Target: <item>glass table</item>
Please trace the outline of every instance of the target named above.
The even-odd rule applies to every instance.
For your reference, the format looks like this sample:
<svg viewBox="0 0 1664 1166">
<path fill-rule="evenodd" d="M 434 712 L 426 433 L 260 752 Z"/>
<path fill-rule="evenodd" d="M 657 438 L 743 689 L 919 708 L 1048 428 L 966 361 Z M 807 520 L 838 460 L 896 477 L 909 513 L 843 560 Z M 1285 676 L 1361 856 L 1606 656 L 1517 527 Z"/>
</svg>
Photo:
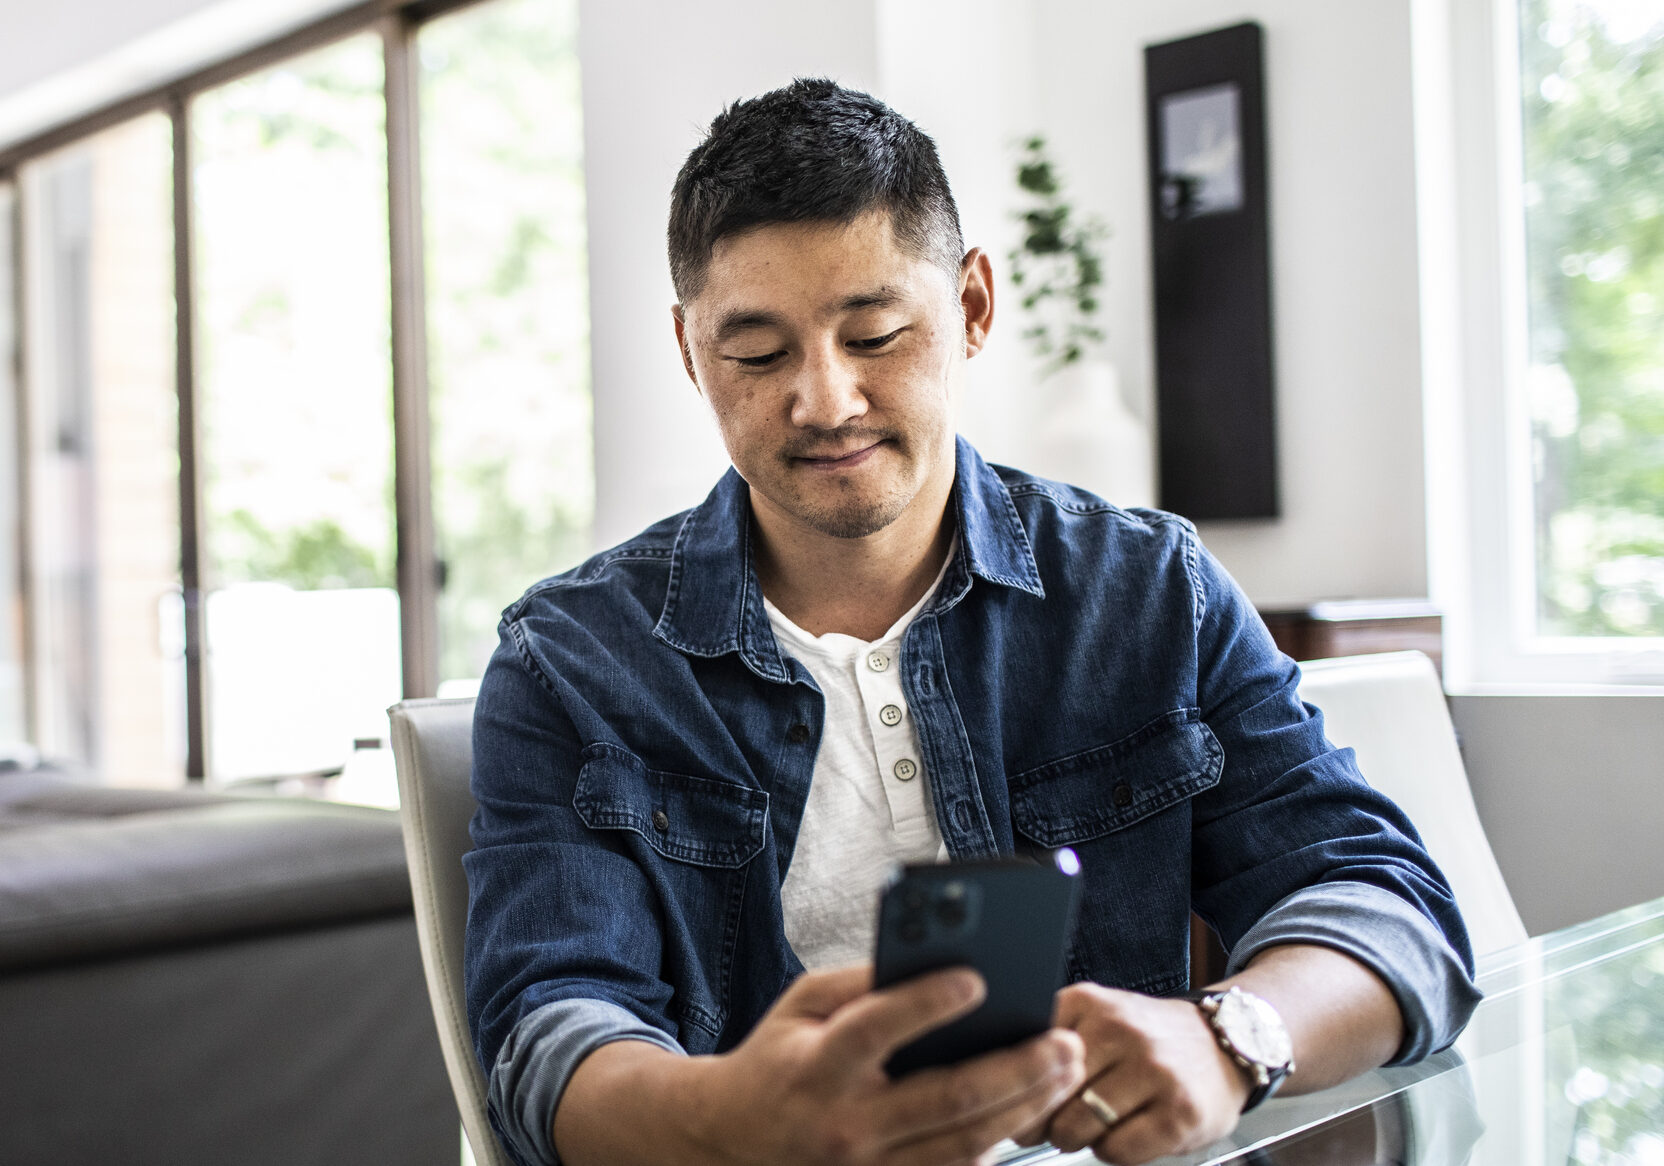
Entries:
<svg viewBox="0 0 1664 1166">
<path fill-rule="evenodd" d="M 1275 1099 L 1244 1118 L 1233 1135 L 1195 1154 L 1161 1160 L 1164 1166 L 1236 1163 L 1246 1166 L 1385 1166 L 1561 1166 L 1569 1163 L 1664 1164 L 1664 898 L 1503 949 L 1478 961 L 1478 981 L 1486 996 L 1456 1046 L 1415 1066 L 1378 1070 L 1319 1094 Z M 1094 1161 L 1089 1151 L 1069 1154 L 1043 1148 L 1002 1159 L 1004 1163 L 1074 1166 Z"/>
</svg>

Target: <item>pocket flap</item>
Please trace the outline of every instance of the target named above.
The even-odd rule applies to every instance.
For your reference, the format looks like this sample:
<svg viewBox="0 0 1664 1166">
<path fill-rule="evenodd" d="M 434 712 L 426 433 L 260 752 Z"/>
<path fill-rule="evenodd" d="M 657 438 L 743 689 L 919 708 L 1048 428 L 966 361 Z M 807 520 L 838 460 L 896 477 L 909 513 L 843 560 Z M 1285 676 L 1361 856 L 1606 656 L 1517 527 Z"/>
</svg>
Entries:
<svg viewBox="0 0 1664 1166">
<path fill-rule="evenodd" d="M 1046 847 L 1073 845 L 1125 827 L 1216 784 L 1222 771 L 1223 751 L 1212 731 L 1200 719 L 1199 709 L 1183 709 L 1168 713 L 1117 741 L 1030 769 L 1012 777 L 1009 784 L 1014 825 L 1026 836 Z"/>
<path fill-rule="evenodd" d="M 638 757 L 616 746 L 597 744 L 585 748 L 574 797 L 573 807 L 589 828 L 631 830 L 642 836 L 654 850 L 669 858 L 705 866 L 732 868 L 743 866 L 763 848 L 768 799 L 766 792 L 723 781 L 648 769 Z"/>
</svg>

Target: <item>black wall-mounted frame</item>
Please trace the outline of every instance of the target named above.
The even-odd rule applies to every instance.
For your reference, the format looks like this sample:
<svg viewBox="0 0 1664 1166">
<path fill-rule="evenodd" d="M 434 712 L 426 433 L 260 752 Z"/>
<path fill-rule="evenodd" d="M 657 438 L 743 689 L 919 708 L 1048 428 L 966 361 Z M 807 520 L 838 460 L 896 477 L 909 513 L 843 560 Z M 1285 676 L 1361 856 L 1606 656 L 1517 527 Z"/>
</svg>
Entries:
<svg viewBox="0 0 1664 1166">
<path fill-rule="evenodd" d="M 1279 514 L 1275 423 L 1262 27 L 1253 22 L 1145 48 L 1149 187 L 1154 287 L 1160 506 L 1193 519 L 1271 518 Z"/>
</svg>

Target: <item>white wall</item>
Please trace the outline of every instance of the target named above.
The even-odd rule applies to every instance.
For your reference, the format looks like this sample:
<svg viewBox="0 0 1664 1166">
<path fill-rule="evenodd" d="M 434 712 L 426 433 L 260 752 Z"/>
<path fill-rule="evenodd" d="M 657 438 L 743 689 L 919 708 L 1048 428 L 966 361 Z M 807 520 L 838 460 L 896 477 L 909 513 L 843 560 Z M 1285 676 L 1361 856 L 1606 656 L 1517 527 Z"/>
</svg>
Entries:
<svg viewBox="0 0 1664 1166">
<path fill-rule="evenodd" d="M 1117 231 L 1109 265 L 1112 350 L 1139 407 L 1149 409 L 1153 382 L 1142 47 L 1254 18 L 1265 28 L 1275 354 L 1283 518 L 1273 522 L 1205 523 L 1203 538 L 1261 606 L 1291 605 L 1324 598 L 1426 594 L 1409 6 L 1402 0 L 1255 0 L 1157 0 L 1106 5 L 1087 0 L 1034 0 L 1044 60 L 1041 105 L 1045 123 L 1088 197 Z"/>
<path fill-rule="evenodd" d="M 865 0 L 829 28 L 810 7 L 726 0 L 641 39 L 645 11 L 660 6 L 637 1 L 584 7 L 585 61 L 609 63 L 604 75 L 586 70 L 590 160 L 591 225 L 597 401 L 598 541 L 606 543 L 698 498 L 722 463 L 708 422 L 684 388 L 664 319 L 670 296 L 661 247 L 665 199 L 676 165 L 722 102 L 806 72 L 824 72 L 875 91 L 935 136 L 959 200 L 968 243 L 985 245 L 1002 273 L 1011 243 L 1015 143 L 1036 129 L 1045 132 L 1084 209 L 1109 221 L 1107 312 L 1109 350 L 1134 413 L 1149 419 L 1153 379 L 1144 151 L 1143 45 L 1235 22 L 1246 14 L 1226 0 L 1107 5 L 1088 0 L 967 0 L 948 13 L 934 0 Z M 1400 0 L 1264 0 L 1252 12 L 1266 27 L 1279 427 L 1285 516 L 1274 522 L 1206 524 L 1203 536 L 1259 604 L 1288 606 L 1323 598 L 1426 594 L 1426 574 L 1409 10 Z M 1004 285 L 991 345 L 973 364 L 962 427 L 991 457 L 1050 472 L 1036 444 L 1035 368 L 1016 338 L 1022 324 Z"/>
</svg>

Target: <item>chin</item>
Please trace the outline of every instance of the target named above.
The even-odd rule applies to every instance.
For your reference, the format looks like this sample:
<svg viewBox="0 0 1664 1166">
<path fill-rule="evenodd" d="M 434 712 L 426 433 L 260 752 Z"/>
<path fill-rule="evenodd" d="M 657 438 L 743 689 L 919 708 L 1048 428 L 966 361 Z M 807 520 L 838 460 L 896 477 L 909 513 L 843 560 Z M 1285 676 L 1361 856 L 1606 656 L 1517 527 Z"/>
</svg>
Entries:
<svg viewBox="0 0 1664 1166">
<path fill-rule="evenodd" d="M 830 537 L 842 539 L 859 539 L 878 532 L 893 523 L 905 509 L 906 501 L 902 499 L 888 499 L 883 502 L 824 508 L 805 508 L 798 511 L 798 518 L 819 532 Z"/>
</svg>

